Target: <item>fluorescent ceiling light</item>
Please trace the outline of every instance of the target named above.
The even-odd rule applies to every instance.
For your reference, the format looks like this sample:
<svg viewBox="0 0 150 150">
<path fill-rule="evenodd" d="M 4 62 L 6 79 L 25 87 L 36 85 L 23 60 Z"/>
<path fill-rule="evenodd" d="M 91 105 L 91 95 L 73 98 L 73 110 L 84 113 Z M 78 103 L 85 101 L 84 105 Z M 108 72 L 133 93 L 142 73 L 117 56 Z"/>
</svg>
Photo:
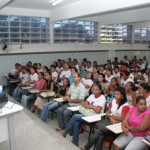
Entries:
<svg viewBox="0 0 150 150">
<path fill-rule="evenodd" d="M 58 0 L 54 2 L 51 4 L 54 6 L 63 1 L 64 0 Z"/>
</svg>

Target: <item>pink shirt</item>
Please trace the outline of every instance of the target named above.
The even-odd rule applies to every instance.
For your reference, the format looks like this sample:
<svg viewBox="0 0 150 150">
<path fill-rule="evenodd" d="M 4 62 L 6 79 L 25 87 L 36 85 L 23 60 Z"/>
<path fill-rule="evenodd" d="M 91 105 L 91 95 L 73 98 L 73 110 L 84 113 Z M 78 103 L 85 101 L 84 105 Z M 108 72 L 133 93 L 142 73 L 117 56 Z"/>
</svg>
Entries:
<svg viewBox="0 0 150 150">
<path fill-rule="evenodd" d="M 40 89 L 42 84 L 44 84 L 42 83 L 46 81 L 43 79 L 41 79 L 37 81 L 36 84 L 36 89 Z"/>
<path fill-rule="evenodd" d="M 136 115 L 136 111 L 137 107 L 131 107 L 129 111 L 130 115 L 128 122 L 129 125 L 134 127 L 138 126 L 141 122 L 144 116 L 148 114 L 150 115 L 150 109 L 146 109 L 144 112 L 137 116 Z M 129 131 L 131 132 L 133 136 L 145 137 L 150 130 L 150 127 L 144 131 L 140 132 L 141 131 Z"/>
</svg>

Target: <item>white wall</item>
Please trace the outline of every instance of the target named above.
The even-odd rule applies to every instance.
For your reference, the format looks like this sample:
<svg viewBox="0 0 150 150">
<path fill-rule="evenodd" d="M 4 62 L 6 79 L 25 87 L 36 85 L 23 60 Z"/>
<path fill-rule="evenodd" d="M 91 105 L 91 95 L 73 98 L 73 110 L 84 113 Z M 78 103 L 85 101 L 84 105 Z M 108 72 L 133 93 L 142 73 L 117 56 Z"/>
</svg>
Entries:
<svg viewBox="0 0 150 150">
<path fill-rule="evenodd" d="M 76 58 L 80 64 L 83 58 L 87 58 L 91 61 L 93 61 L 95 60 L 100 64 L 106 63 L 107 60 L 111 58 L 108 57 L 108 52 L 70 52 L 66 53 L 58 53 L 40 54 L 33 54 L 15 55 L 0 55 L 0 84 L 5 84 L 5 80 L 1 77 L 6 74 L 13 68 L 14 68 L 15 63 L 17 62 L 23 65 L 24 65 L 28 62 L 27 61 L 31 60 L 33 63 L 38 62 L 42 63 L 42 65 L 47 65 L 49 68 L 50 64 L 51 64 L 58 59 L 58 58 L 67 60 L 69 57 L 74 58 Z M 147 58 L 150 58 L 150 52 L 148 51 L 117 51 L 116 54 L 120 61 L 122 59 L 124 55 L 128 55 L 130 59 L 131 58 L 135 55 L 137 55 L 138 58 L 142 58 L 143 56 L 147 56 Z M 113 59 L 114 58 L 110 59 L 113 60 Z"/>
</svg>

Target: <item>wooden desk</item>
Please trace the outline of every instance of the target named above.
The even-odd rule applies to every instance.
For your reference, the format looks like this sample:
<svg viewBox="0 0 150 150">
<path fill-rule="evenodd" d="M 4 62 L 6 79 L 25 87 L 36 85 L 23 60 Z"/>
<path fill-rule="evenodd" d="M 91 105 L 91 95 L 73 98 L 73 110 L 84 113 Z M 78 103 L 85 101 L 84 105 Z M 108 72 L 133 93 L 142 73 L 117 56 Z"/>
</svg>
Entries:
<svg viewBox="0 0 150 150">
<path fill-rule="evenodd" d="M 123 132 L 121 125 L 121 123 L 117 123 L 115 124 L 114 124 L 106 126 L 106 128 L 107 128 L 111 131 L 116 134 L 119 134 Z"/>
</svg>

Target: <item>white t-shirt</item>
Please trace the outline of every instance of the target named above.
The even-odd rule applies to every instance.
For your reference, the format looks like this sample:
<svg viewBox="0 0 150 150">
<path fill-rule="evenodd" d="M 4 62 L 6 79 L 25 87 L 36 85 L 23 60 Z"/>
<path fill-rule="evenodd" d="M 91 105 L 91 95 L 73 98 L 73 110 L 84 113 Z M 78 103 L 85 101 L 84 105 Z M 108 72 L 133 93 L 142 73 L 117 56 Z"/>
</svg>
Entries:
<svg viewBox="0 0 150 150">
<path fill-rule="evenodd" d="M 69 70 L 65 71 L 65 70 L 61 72 L 60 77 L 61 78 L 69 78 L 71 75 L 71 71 Z"/>
<path fill-rule="evenodd" d="M 41 69 L 37 69 L 38 74 L 39 72 L 43 72 L 43 71 L 42 67 Z"/>
<path fill-rule="evenodd" d="M 38 75 L 39 74 L 35 73 L 32 75 L 31 73 L 30 78 L 30 80 L 33 81 L 38 81 Z"/>
<path fill-rule="evenodd" d="M 113 76 L 117 78 L 120 78 L 120 72 L 116 73 L 113 71 Z"/>
<path fill-rule="evenodd" d="M 143 76 L 145 81 L 148 82 L 148 74 L 147 76 L 144 72 Z"/>
<path fill-rule="evenodd" d="M 78 71 L 78 73 L 80 73 L 80 69 L 78 64 L 76 64 L 75 67 Z"/>
<path fill-rule="evenodd" d="M 87 68 L 89 67 L 86 67 L 86 71 L 91 72 L 93 72 L 93 67 Z"/>
<path fill-rule="evenodd" d="M 132 78 L 130 79 L 134 80 L 134 77 L 132 73 L 130 73 L 129 78 Z"/>
<path fill-rule="evenodd" d="M 85 84 L 89 85 L 89 88 L 85 88 L 86 96 L 90 95 L 89 94 L 89 91 L 92 85 L 93 85 L 93 81 L 91 79 L 87 79 L 83 78 L 82 77 L 81 82 L 83 85 Z"/>
<path fill-rule="evenodd" d="M 59 75 L 63 69 L 63 67 L 58 68 L 60 67 L 56 67 L 56 70 Z"/>
<path fill-rule="evenodd" d="M 19 77 L 20 78 L 22 83 L 24 83 L 30 79 L 29 77 L 30 77 L 28 73 L 22 74 L 24 73 L 20 72 Z"/>
<path fill-rule="evenodd" d="M 90 95 L 87 99 L 87 100 L 90 104 L 91 105 L 98 106 L 102 107 L 101 113 L 103 113 L 105 108 L 106 99 L 104 95 L 100 95 L 97 99 L 93 93 L 92 95 Z"/>
<path fill-rule="evenodd" d="M 54 82 L 55 81 L 56 83 L 58 78 L 58 73 L 55 71 L 53 72 L 52 73 L 52 79 L 55 78 Z"/>
<path fill-rule="evenodd" d="M 145 63 L 141 63 L 143 64 L 138 64 L 138 65 L 140 68 L 140 70 L 144 70 L 145 68 Z"/>
<path fill-rule="evenodd" d="M 120 86 L 124 87 L 128 82 L 133 82 L 134 84 L 134 81 L 130 78 L 126 79 L 128 80 L 121 79 L 120 82 Z"/>
<path fill-rule="evenodd" d="M 110 83 L 112 78 L 115 76 L 111 75 L 110 77 L 107 77 L 107 75 L 105 75 L 105 79 L 107 83 Z"/>
</svg>

